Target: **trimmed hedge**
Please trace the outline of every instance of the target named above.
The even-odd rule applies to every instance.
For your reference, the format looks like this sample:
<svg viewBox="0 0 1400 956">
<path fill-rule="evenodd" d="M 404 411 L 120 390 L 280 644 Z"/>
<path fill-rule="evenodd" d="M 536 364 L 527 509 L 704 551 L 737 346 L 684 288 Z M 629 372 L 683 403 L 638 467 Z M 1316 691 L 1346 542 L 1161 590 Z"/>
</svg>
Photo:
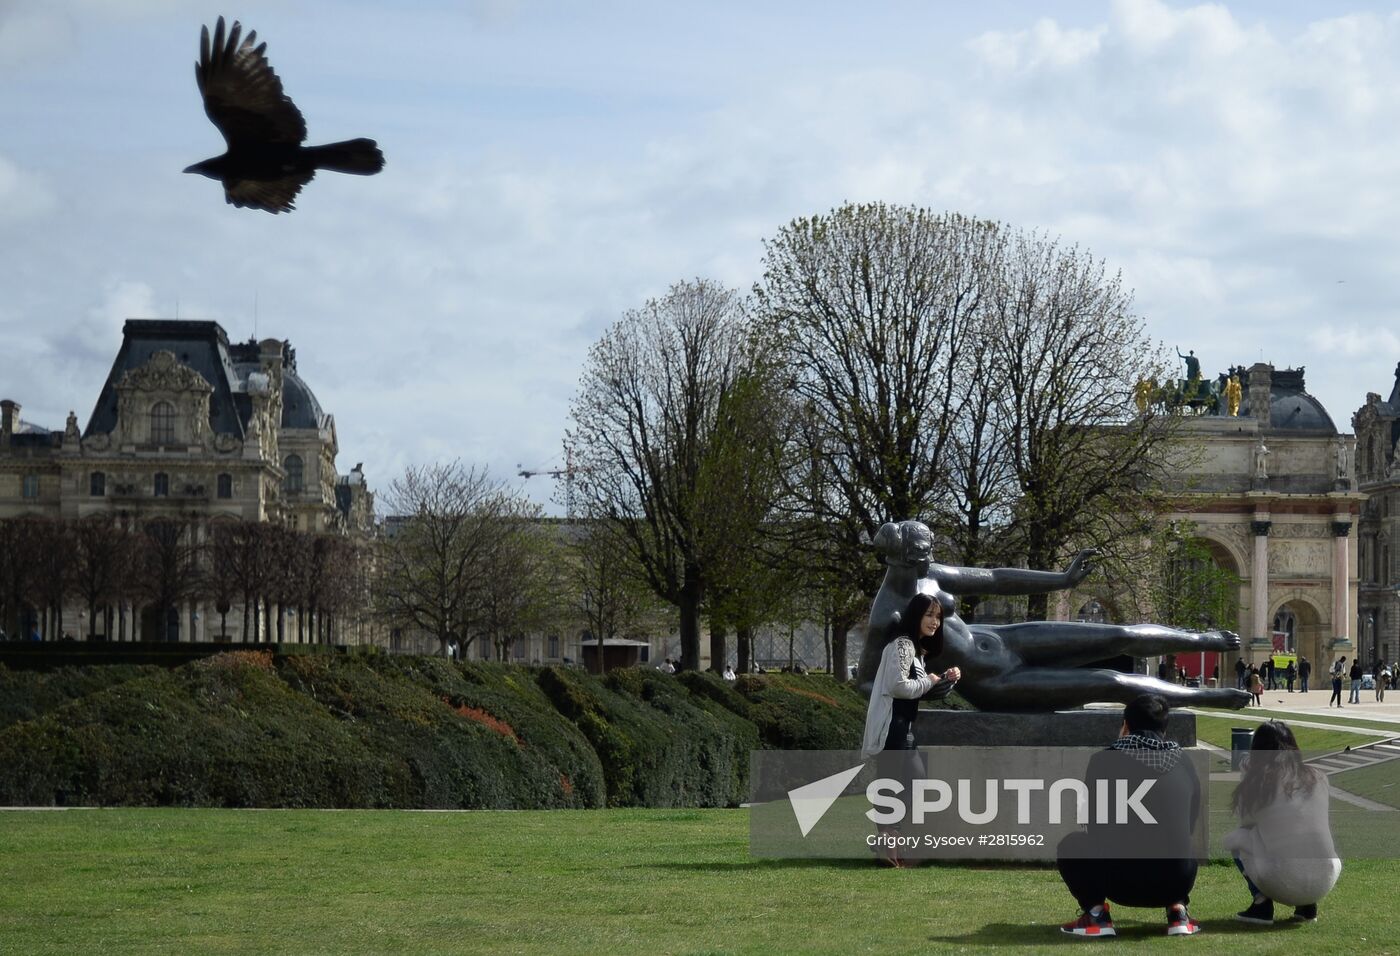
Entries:
<svg viewBox="0 0 1400 956">
<path fill-rule="evenodd" d="M 72 700 L 87 696 L 101 689 L 163 670 L 155 666 L 127 665 L 72 667 L 51 671 L 11 670 L 0 664 L 0 729 L 22 720 L 33 720 Z"/>
<path fill-rule="evenodd" d="M 331 658 L 288 657 L 279 666 L 287 683 L 322 703 L 345 720 L 365 727 L 364 745 L 380 758 L 402 768 L 410 780 L 410 788 L 397 805 L 427 808 L 491 808 L 514 809 L 584 806 L 563 768 L 556 766 L 542 750 L 525 746 L 512 729 L 500 720 L 485 721 L 435 692 L 432 686 L 392 666 L 377 667 L 367 659 L 338 661 Z"/>
<path fill-rule="evenodd" d="M 643 667 L 613 671 L 601 680 L 576 669 L 536 668 L 390 655 L 274 655 L 266 651 L 234 651 L 172 669 L 122 666 L 59 669 L 48 673 L 0 671 L 0 804 L 169 805 L 293 807 L 526 808 L 622 806 L 691 807 L 733 805 L 747 797 L 749 753 L 762 748 L 838 750 L 858 747 L 866 702 L 849 688 L 823 675 L 754 675 L 730 683 L 708 673 L 666 674 Z"/>
<path fill-rule="evenodd" d="M 683 765 L 689 770 L 683 783 L 703 806 L 736 805 L 748 798 L 750 752 L 760 747 L 759 733 L 754 725 L 710 698 L 689 693 L 686 685 L 675 677 L 653 669 L 629 668 L 610 672 L 605 679 L 606 686 L 616 691 L 638 699 L 675 720 L 682 727 L 677 741 L 686 752 L 682 754 Z"/>
<path fill-rule="evenodd" d="M 286 686 L 273 672 L 270 654 L 225 654 L 173 670 L 163 669 L 104 689 L 56 709 L 37 720 L 17 723 L 0 734 L 0 803 L 28 805 L 189 805 L 242 807 L 265 806 L 363 806 L 404 805 L 393 797 L 409 792 L 394 768 L 366 753 L 355 731 Z"/>
<path fill-rule="evenodd" d="M 559 779 L 559 794 L 547 790 L 548 801 L 541 805 L 569 807 L 601 807 L 607 797 L 600 759 L 576 725 L 555 710 L 529 670 L 509 664 L 485 662 L 452 663 L 440 657 L 386 656 L 370 662 L 374 670 L 426 686 L 460 715 L 513 734 L 529 760 L 536 754 L 548 764 Z"/>
<path fill-rule="evenodd" d="M 866 700 L 849 687 L 823 675 L 768 674 L 764 675 L 742 675 L 735 681 L 735 691 L 749 702 L 748 717 L 757 727 L 765 746 L 772 749 L 811 750 L 858 750 L 862 739 L 867 708 Z"/>
</svg>

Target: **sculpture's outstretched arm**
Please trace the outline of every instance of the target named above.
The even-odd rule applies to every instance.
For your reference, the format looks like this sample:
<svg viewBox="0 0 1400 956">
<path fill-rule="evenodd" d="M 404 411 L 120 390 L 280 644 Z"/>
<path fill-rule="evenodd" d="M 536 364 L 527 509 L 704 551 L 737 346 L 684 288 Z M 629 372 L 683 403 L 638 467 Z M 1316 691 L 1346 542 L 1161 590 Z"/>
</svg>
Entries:
<svg viewBox="0 0 1400 956">
<path fill-rule="evenodd" d="M 937 580 L 941 589 L 954 594 L 1014 595 L 1044 593 L 1074 587 L 1093 570 L 1097 551 L 1090 549 L 1079 552 L 1066 572 L 1051 572 L 1012 568 L 981 569 L 937 564 L 930 564 L 929 575 Z"/>
</svg>

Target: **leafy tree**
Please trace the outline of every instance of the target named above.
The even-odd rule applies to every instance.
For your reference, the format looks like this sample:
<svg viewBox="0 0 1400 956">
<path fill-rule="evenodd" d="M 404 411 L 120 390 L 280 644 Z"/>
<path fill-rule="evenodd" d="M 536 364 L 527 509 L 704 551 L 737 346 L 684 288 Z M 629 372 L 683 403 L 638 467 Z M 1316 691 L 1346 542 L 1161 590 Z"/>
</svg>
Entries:
<svg viewBox="0 0 1400 956">
<path fill-rule="evenodd" d="M 569 526 L 566 530 L 569 592 L 572 612 L 582 618 L 589 634 L 596 643 L 600 674 L 605 668 L 604 642 L 630 631 L 641 619 L 647 604 L 647 590 L 636 568 L 631 565 L 626 551 L 619 547 L 619 537 L 602 530 L 599 522 L 590 520 Z"/>
<path fill-rule="evenodd" d="M 1148 590 L 1154 619 L 1166 624 L 1187 629 L 1204 630 L 1221 628 L 1235 630 L 1238 626 L 1240 576 L 1220 566 L 1205 543 L 1189 536 L 1187 529 L 1173 525 L 1160 531 L 1149 539 L 1152 564 Z"/>
<path fill-rule="evenodd" d="M 566 446 L 576 469 L 575 499 L 583 516 L 598 523 L 599 532 L 613 535 L 655 595 L 678 610 L 682 665 L 689 670 L 698 667 L 700 621 L 706 590 L 723 558 L 716 553 L 724 519 L 716 511 L 749 504 L 707 494 L 707 474 L 716 472 L 714 439 L 726 399 L 738 384 L 762 368 L 752 347 L 744 304 L 737 294 L 704 279 L 676 284 L 666 295 L 622 316 L 591 349 L 571 410 Z"/>
</svg>

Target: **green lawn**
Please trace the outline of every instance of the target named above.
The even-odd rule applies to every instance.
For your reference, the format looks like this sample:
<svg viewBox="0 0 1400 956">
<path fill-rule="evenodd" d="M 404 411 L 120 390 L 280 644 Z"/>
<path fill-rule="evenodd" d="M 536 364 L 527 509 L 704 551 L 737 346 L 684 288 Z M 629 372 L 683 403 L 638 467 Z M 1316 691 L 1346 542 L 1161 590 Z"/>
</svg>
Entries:
<svg viewBox="0 0 1400 956">
<path fill-rule="evenodd" d="M 1290 724 L 1300 721 L 1326 724 L 1339 727 L 1349 727 L 1359 730 L 1378 730 L 1388 737 L 1400 737 L 1400 722 L 1392 722 L 1363 718 L 1354 718 L 1338 714 L 1319 714 L 1292 712 L 1247 710 L 1243 711 L 1229 711 L 1214 709 L 1211 711 L 1229 719 L 1241 719 L 1257 723 L 1269 719 L 1278 719 Z"/>
<path fill-rule="evenodd" d="M 1354 732 L 1345 729 L 1327 730 L 1319 728 L 1291 726 L 1300 748 L 1309 755 L 1342 750 L 1346 747 L 1355 747 L 1387 738 L 1384 736 Z M 1254 727 L 1271 717 L 1267 715 L 1241 714 L 1224 717 L 1197 715 L 1197 735 L 1198 739 L 1227 750 L 1231 749 L 1231 729 L 1235 727 Z"/>
<path fill-rule="evenodd" d="M 1052 869 L 999 865 L 932 866 L 910 871 L 883 871 L 866 862 L 757 861 L 748 856 L 748 812 L 631 810 L 456 813 L 170 810 L 0 811 L 0 952 L 9 954 L 364 953 L 763 953 L 1048 952 L 1099 944 L 1062 937 L 1055 926 L 1076 910 Z M 1259 930 L 1229 918 L 1246 900 L 1235 869 L 1222 863 L 1203 868 L 1192 906 L 1207 932 L 1189 941 L 1166 938 L 1158 911 L 1119 909 L 1117 924 L 1136 952 L 1186 947 L 1197 953 L 1400 953 L 1400 928 L 1393 897 L 1395 860 L 1352 860 L 1316 924 Z"/>
<path fill-rule="evenodd" d="M 1380 763 L 1355 770 L 1344 771 L 1331 776 L 1330 781 L 1333 786 L 1368 799 L 1400 809 L 1400 760 Z"/>
</svg>

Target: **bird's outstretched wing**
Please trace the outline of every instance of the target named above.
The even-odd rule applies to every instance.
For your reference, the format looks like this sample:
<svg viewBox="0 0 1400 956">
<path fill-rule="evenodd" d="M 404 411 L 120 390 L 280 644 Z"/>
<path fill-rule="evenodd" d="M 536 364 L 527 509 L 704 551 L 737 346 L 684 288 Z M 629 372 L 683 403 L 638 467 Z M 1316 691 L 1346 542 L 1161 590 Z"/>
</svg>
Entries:
<svg viewBox="0 0 1400 956">
<path fill-rule="evenodd" d="M 223 135 L 230 147 L 273 143 L 297 145 L 306 139 L 305 122 L 299 110 L 283 90 L 281 82 L 264 56 L 266 43 L 255 46 L 256 32 L 251 30 L 240 45 L 241 24 L 235 21 L 225 40 L 224 18 L 219 16 L 211 44 L 208 27 L 202 27 L 200 59 L 196 66 L 197 83 L 202 94 L 207 115 Z"/>
<path fill-rule="evenodd" d="M 295 197 L 304 185 L 314 177 L 315 169 L 290 174 L 278 180 L 225 179 L 224 183 L 227 202 L 239 208 L 251 207 L 274 213 L 293 210 Z"/>
</svg>

